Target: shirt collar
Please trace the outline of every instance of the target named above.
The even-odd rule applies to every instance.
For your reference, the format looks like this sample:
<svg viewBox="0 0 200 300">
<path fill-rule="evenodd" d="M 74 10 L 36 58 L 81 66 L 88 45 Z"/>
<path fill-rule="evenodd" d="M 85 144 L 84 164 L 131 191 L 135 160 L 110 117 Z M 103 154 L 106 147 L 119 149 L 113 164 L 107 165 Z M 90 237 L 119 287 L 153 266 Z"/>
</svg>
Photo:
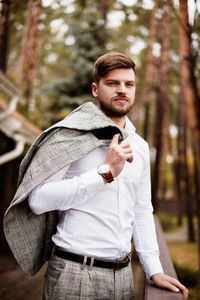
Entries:
<svg viewBox="0 0 200 300">
<path fill-rule="evenodd" d="M 130 118 L 126 117 L 125 128 L 124 129 L 128 132 L 126 133 L 130 134 L 134 132 L 136 132 L 136 128 L 135 127 L 129 119 Z"/>
</svg>

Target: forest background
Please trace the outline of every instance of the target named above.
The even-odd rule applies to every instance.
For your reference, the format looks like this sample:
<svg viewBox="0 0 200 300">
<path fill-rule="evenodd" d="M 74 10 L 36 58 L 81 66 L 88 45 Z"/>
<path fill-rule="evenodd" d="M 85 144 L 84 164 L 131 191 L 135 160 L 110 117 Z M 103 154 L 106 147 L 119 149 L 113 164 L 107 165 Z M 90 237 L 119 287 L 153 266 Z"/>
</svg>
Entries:
<svg viewBox="0 0 200 300">
<path fill-rule="evenodd" d="M 200 1 L 143 0 L 139 1 L 129 0 L 41 0 L 30 0 L 22 1 L 0 0 L 1 15 L 0 24 L 0 69 L 5 74 L 23 90 L 23 100 L 18 105 L 18 110 L 30 120 L 42 129 L 46 128 L 62 118 L 79 105 L 87 101 L 94 101 L 91 95 L 92 71 L 93 64 L 97 57 L 107 51 L 120 51 L 129 55 L 136 61 L 136 70 L 137 88 L 135 105 L 129 116 L 139 133 L 149 142 L 152 166 L 152 198 L 155 211 L 159 214 L 164 226 L 169 227 L 174 223 L 180 225 L 186 223 L 189 242 L 196 245 L 196 252 L 200 256 L 200 248 L 199 244 L 200 236 L 200 100 L 199 96 L 200 82 Z M 200 257 L 195 267 L 200 270 Z"/>
</svg>

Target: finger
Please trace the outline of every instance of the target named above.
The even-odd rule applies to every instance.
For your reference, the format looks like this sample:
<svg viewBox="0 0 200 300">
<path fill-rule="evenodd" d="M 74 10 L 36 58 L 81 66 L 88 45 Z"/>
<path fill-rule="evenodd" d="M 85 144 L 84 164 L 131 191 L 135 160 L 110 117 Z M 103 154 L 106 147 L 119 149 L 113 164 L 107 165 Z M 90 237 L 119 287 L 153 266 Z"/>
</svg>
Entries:
<svg viewBox="0 0 200 300">
<path fill-rule="evenodd" d="M 168 289 L 174 292 L 179 292 L 180 290 L 180 289 L 172 284 L 169 283 L 168 285 Z"/>
<path fill-rule="evenodd" d="M 133 161 L 133 155 L 132 157 L 127 159 L 127 162 L 132 163 Z"/>
<path fill-rule="evenodd" d="M 114 145 L 119 144 L 119 140 L 120 134 L 115 134 L 112 139 L 111 144 L 112 145 Z"/>
<path fill-rule="evenodd" d="M 172 284 L 168 281 L 165 281 L 161 283 L 158 283 L 158 286 L 162 287 L 160 288 L 165 288 L 173 292 L 179 292 L 179 288 L 178 288 Z"/>
<path fill-rule="evenodd" d="M 173 288 L 175 292 L 181 291 L 183 294 L 183 296 L 184 300 L 187 300 L 188 298 L 188 291 L 186 287 L 180 283 L 177 279 L 173 278 L 169 278 L 169 282 L 172 286 L 172 290 Z"/>
<path fill-rule="evenodd" d="M 120 149 L 120 152 L 126 154 L 132 154 L 132 150 L 129 146 L 128 148 Z"/>
<path fill-rule="evenodd" d="M 175 283 L 175 285 L 183 294 L 183 299 L 186 300 L 188 299 L 188 289 L 184 286 L 183 286 L 179 281 Z"/>
<path fill-rule="evenodd" d="M 188 289 L 186 288 L 185 287 L 182 291 L 184 300 L 187 300 L 188 298 Z"/>
<path fill-rule="evenodd" d="M 185 290 L 187 288 L 185 286 L 180 283 L 180 281 L 178 281 L 178 280 L 174 278 L 170 278 L 169 282 L 174 285 L 181 290 Z"/>
<path fill-rule="evenodd" d="M 133 161 L 133 157 L 132 152 L 128 154 L 126 154 L 126 161 L 130 163 Z"/>
<path fill-rule="evenodd" d="M 133 153 L 131 148 L 125 148 L 127 149 L 123 149 L 123 154 L 127 155 L 126 156 L 126 159 L 130 164 L 133 160 Z"/>
<path fill-rule="evenodd" d="M 121 148 L 124 149 L 129 147 L 130 148 L 131 148 L 130 144 L 127 142 L 122 142 L 120 145 Z"/>
</svg>

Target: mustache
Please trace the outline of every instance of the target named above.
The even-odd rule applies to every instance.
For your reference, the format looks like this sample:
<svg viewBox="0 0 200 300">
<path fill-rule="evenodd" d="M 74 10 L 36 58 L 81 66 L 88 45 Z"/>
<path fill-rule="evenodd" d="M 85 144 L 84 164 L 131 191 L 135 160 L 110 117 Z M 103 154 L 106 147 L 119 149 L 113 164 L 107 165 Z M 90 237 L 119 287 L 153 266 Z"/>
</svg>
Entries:
<svg viewBox="0 0 200 300">
<path fill-rule="evenodd" d="M 130 101 L 130 98 L 126 96 L 122 95 L 121 96 L 119 95 L 112 98 L 112 100 L 116 101 L 114 100 L 119 100 L 124 99 L 122 100 Z"/>
</svg>

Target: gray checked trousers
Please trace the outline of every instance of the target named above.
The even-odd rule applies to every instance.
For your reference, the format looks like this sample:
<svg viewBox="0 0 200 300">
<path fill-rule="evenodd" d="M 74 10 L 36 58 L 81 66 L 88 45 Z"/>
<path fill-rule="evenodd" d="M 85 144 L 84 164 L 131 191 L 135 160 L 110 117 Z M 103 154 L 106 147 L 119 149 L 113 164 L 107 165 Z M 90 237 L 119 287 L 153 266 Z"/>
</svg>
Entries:
<svg viewBox="0 0 200 300">
<path fill-rule="evenodd" d="M 134 300 L 133 281 L 131 264 L 124 268 L 117 270 L 108 269 L 96 267 L 92 267 L 63 259 L 53 255 L 50 259 L 44 281 L 43 300 L 114 300 Z"/>
</svg>

